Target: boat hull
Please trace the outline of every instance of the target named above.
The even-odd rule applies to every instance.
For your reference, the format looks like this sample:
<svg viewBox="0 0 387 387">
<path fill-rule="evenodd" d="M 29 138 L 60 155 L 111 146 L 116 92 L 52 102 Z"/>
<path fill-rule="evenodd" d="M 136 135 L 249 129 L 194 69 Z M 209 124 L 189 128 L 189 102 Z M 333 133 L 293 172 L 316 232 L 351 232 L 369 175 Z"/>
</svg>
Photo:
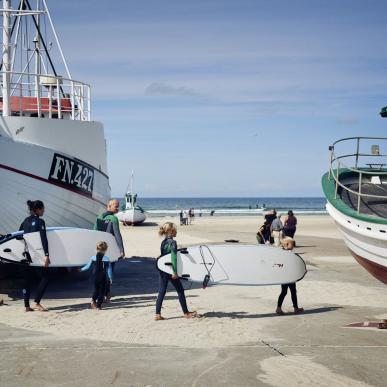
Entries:
<svg viewBox="0 0 387 387">
<path fill-rule="evenodd" d="M 356 219 L 339 211 L 328 202 L 326 206 L 328 212 L 334 220 L 343 237 L 344 241 L 351 253 L 358 263 L 368 271 L 372 275 L 380 281 L 387 284 L 387 226 L 383 225 Z"/>
<path fill-rule="evenodd" d="M 0 199 L 2 204 L 0 208 L 0 233 L 9 233 L 18 229 L 23 219 L 28 216 L 26 200 L 43 200 L 46 210 L 44 217 L 48 227 L 71 227 L 90 228 L 95 220 L 96 215 L 103 211 L 106 202 L 110 195 L 108 177 L 90 165 L 70 156 L 41 146 L 16 141 L 0 136 Z M 89 181 L 85 179 L 82 188 L 82 180 L 78 179 L 80 183 L 80 187 L 73 181 L 78 167 L 82 169 L 84 165 L 86 169 L 84 174 L 91 173 Z M 70 170 L 65 171 L 65 162 L 74 169 L 71 175 Z"/>
<path fill-rule="evenodd" d="M 117 213 L 117 215 L 118 219 L 125 225 L 138 225 L 142 223 L 146 220 L 146 216 L 145 212 L 135 209 L 128 209 Z"/>
</svg>

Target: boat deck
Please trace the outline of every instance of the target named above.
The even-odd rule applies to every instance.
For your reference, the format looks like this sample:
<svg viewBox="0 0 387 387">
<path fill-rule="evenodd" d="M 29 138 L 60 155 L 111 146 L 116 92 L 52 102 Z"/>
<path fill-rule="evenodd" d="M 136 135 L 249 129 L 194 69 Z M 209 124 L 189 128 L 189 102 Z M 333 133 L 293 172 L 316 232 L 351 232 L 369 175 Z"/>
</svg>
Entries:
<svg viewBox="0 0 387 387">
<path fill-rule="evenodd" d="M 360 213 L 385 219 L 387 219 L 387 184 L 375 184 L 370 182 L 368 183 L 363 183 L 361 189 L 362 194 L 368 194 L 373 195 L 384 196 L 384 198 L 365 197 L 365 196 L 362 197 L 360 203 Z M 349 207 L 356 211 L 357 211 L 358 199 L 357 195 L 341 188 L 340 187 L 338 193 L 342 201 Z M 358 192 L 359 190 L 359 183 L 346 183 L 345 186 L 353 191 Z"/>
</svg>

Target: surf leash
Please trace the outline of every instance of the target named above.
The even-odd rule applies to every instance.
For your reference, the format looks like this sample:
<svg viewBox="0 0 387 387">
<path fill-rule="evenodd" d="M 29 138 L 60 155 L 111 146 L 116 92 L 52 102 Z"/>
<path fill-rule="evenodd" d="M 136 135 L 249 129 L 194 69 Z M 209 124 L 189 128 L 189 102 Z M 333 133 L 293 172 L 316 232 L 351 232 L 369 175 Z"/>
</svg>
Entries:
<svg viewBox="0 0 387 387">
<path fill-rule="evenodd" d="M 202 285 L 203 289 L 206 289 L 210 280 L 211 276 L 211 272 L 215 264 L 215 257 L 214 257 L 212 252 L 208 246 L 206 245 L 200 245 L 199 250 L 202 258 L 203 264 L 207 272 L 207 273 L 204 278 Z M 211 263 L 206 262 L 205 260 L 203 248 L 206 247 L 211 256 L 213 260 L 213 262 Z M 207 265 L 211 265 L 210 269 L 209 269 Z"/>
</svg>

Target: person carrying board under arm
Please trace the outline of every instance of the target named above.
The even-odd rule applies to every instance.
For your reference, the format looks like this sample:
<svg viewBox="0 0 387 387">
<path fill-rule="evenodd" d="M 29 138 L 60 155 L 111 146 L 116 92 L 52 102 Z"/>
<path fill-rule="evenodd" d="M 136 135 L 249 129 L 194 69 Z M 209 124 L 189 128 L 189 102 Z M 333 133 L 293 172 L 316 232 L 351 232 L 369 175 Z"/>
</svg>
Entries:
<svg viewBox="0 0 387 387">
<path fill-rule="evenodd" d="M 40 232 L 41 241 L 45 257 L 44 267 L 30 267 L 26 269 L 25 273 L 23 293 L 25 311 L 28 312 L 36 310 L 41 311 L 47 311 L 48 309 L 42 306 L 40 302 L 48 284 L 49 276 L 48 268 L 50 264 L 50 260 L 48 246 L 48 242 L 45 223 L 41 217 L 43 216 L 45 208 L 43 202 L 39 200 L 33 201 L 28 200 L 27 204 L 31 215 L 24 220 L 19 229 L 20 231 L 24 231 L 24 234 L 36 232 Z M 37 290 L 34 309 L 30 307 L 30 296 L 32 284 L 34 278 L 34 274 L 41 278 Z"/>
<path fill-rule="evenodd" d="M 161 256 L 171 254 L 171 260 L 173 271 L 173 275 L 158 270 L 159 274 L 159 290 L 156 305 L 156 310 L 155 321 L 163 320 L 165 319 L 161 315 L 162 304 L 164 299 L 169 281 L 171 282 L 178 294 L 180 304 L 185 317 L 187 318 L 200 317 L 196 312 L 189 312 L 187 305 L 183 286 L 182 285 L 177 273 L 177 242 L 173 239 L 177 234 L 177 230 L 174 224 L 170 222 L 166 222 L 159 228 L 159 235 L 166 237 L 161 244 Z"/>
</svg>

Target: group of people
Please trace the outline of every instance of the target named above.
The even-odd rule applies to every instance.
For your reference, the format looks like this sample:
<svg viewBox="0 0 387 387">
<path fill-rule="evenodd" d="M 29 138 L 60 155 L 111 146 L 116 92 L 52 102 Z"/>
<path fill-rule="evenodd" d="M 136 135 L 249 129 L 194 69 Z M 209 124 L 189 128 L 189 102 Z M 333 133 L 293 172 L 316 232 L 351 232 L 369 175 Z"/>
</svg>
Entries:
<svg viewBox="0 0 387 387">
<path fill-rule="evenodd" d="M 45 211 L 44 203 L 39 200 L 32 201 L 28 200 L 27 203 L 30 215 L 23 221 L 19 229 L 25 233 L 39 232 L 45 257 L 44 263 L 44 267 L 27 267 L 24 271 L 24 285 L 22 290 L 23 294 L 25 310 L 26 312 L 39 311 L 46 312 L 47 308 L 40 303 L 49 282 L 50 273 L 49 269 L 50 263 L 49 247 L 45 223 L 42 217 Z M 93 278 L 94 290 L 92 295 L 91 306 L 92 309 L 101 309 L 103 300 L 109 301 L 111 296 L 110 291 L 110 287 L 112 283 L 115 262 L 110 262 L 110 259 L 105 254 L 108 249 L 106 242 L 100 241 L 96 247 L 96 255 L 91 257 L 89 263 L 80 269 L 80 271 L 85 271 L 93 267 Z M 119 204 L 118 200 L 112 199 L 107 203 L 107 211 L 97 217 L 94 227 L 95 230 L 104 231 L 113 234 L 120 250 L 120 258 L 124 258 L 125 254 L 123 242 L 119 227 L 119 220 L 115 215 L 119 210 Z M 36 282 L 37 276 L 39 280 L 36 290 L 35 302 L 33 307 L 30 306 L 30 295 L 32 286 Z"/>
<path fill-rule="evenodd" d="M 267 213 L 264 218 L 264 223 L 259 227 L 256 238 L 259 244 L 273 244 L 278 247 L 282 244 L 283 240 L 287 243 L 289 242 L 289 238 L 293 239 L 293 242 L 297 226 L 297 219 L 292 210 L 289 210 L 282 223 L 282 214 L 278 213 L 275 209 L 273 209 Z"/>
<path fill-rule="evenodd" d="M 21 224 L 20 229 L 26 233 L 39 232 L 45 256 L 44 267 L 27 267 L 23 292 L 25 312 L 38 311 L 47 311 L 48 309 L 41 304 L 41 300 L 47 287 L 49 280 L 50 255 L 45 222 L 42 218 L 45 210 L 43 202 L 38 200 L 27 202 L 30 214 Z M 159 289 L 156 302 L 155 321 L 165 320 L 161 313 L 162 304 L 167 290 L 168 283 L 171 282 L 177 293 L 183 314 L 187 318 L 202 317 L 195 311 L 189 311 L 186 300 L 184 289 L 178 276 L 177 261 L 177 243 L 175 239 L 177 232 L 176 226 L 170 222 L 166 222 L 159 229 L 159 235 L 164 238 L 161 244 L 160 251 L 161 255 L 171 254 L 171 260 L 173 275 L 158 270 L 159 280 Z M 112 283 L 115 263 L 111 261 L 107 253 L 109 247 L 106 242 L 102 241 L 96 245 L 96 254 L 90 258 L 89 262 L 79 270 L 83 272 L 92 269 L 93 289 L 90 308 L 100 310 L 104 301 L 109 302 L 111 294 L 110 289 Z M 270 221 L 270 235 L 261 228 L 258 233 L 270 243 L 270 238 L 283 240 L 287 239 L 288 243 L 282 243 L 282 247 L 287 250 L 293 250 L 294 243 L 290 243 L 295 232 L 297 221 L 292 211 L 289 211 L 283 227 L 280 216 L 273 210 L 265 216 L 265 224 Z M 124 247 L 119 227 L 119 221 L 115 214 L 119 211 L 119 200 L 111 199 L 107 205 L 107 210 L 97 218 L 93 229 L 110 233 L 114 236 L 120 251 L 119 259 L 125 257 Z M 282 304 L 289 288 L 291 292 L 295 314 L 304 311 L 297 306 L 296 284 L 284 284 L 278 300 L 276 312 L 283 315 Z M 34 306 L 30 307 L 30 295 L 32 285 L 36 276 L 40 278 L 37 286 Z M 283 239 L 276 234 L 285 231 L 285 224 L 288 230 Z"/>
<path fill-rule="evenodd" d="M 194 222 L 195 214 L 194 208 L 190 208 L 187 212 L 187 210 L 181 210 L 179 214 L 180 220 L 180 225 L 186 225 L 191 224 Z"/>
</svg>

